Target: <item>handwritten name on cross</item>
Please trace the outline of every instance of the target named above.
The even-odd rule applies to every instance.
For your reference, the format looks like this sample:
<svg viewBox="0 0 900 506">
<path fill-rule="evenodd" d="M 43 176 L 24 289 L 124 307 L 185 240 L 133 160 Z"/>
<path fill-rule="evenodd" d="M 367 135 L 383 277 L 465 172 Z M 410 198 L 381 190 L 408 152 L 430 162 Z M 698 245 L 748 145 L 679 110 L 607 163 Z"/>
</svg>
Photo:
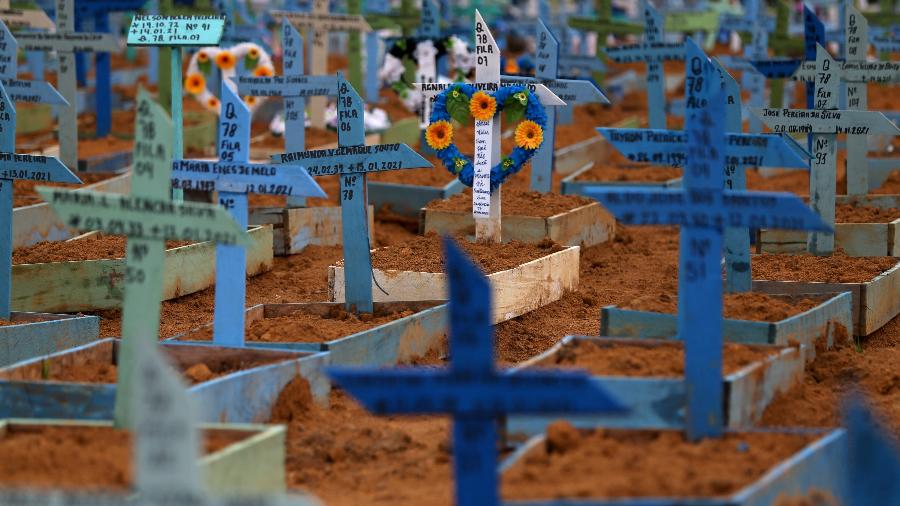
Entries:
<svg viewBox="0 0 900 506">
<path fill-rule="evenodd" d="M 6 91 L 5 84 L 0 84 L 0 319 L 10 319 L 11 306 L 13 202 L 14 180 L 23 180 L 47 182 L 81 183 L 80 179 L 55 157 L 15 154 L 15 145 L 16 111 L 13 101 Z"/>
<path fill-rule="evenodd" d="M 714 65 L 694 42 L 686 40 L 686 136 L 688 144 L 682 190 L 588 188 L 585 195 L 595 198 L 623 223 L 629 225 L 680 225 L 678 308 L 678 335 L 685 343 L 685 377 L 688 392 L 687 433 L 690 439 L 720 436 L 723 430 L 722 335 L 722 294 L 721 263 L 725 228 L 780 228 L 810 230 L 831 230 L 799 198 L 791 194 L 724 189 L 725 144 L 725 97 Z"/>
<path fill-rule="evenodd" d="M 124 283 L 122 341 L 119 352 L 115 410 L 115 421 L 118 426 L 132 426 L 133 422 L 130 400 L 134 395 L 134 371 L 142 338 L 155 343 L 158 337 L 165 245 L 166 240 L 212 241 L 218 244 L 249 244 L 250 240 L 245 230 L 219 205 L 173 202 L 169 196 L 169 177 L 171 169 L 171 123 L 160 106 L 151 99 L 148 93 L 141 89 L 138 96 L 135 124 L 135 137 L 131 191 L 130 195 L 45 188 L 37 189 L 63 223 L 81 230 L 98 230 L 108 234 L 128 236 Z"/>
<path fill-rule="evenodd" d="M 502 81 L 522 84 L 539 83 L 547 88 L 567 105 L 590 103 L 609 103 L 608 99 L 598 87 L 590 80 L 558 79 L 559 42 L 542 20 L 538 20 L 537 27 L 536 68 L 535 78 L 520 76 L 501 76 Z M 539 147 L 531 161 L 531 190 L 546 193 L 551 191 L 552 174 L 554 163 L 554 151 L 555 129 L 557 112 L 556 107 L 548 107 L 546 111 L 547 115 L 547 122 L 544 132 L 544 143 Z"/>
<path fill-rule="evenodd" d="M 307 39 L 312 46 L 310 58 L 310 75 L 327 75 L 328 35 L 331 31 L 370 32 L 371 28 L 365 17 L 358 15 L 339 14 L 329 13 L 329 0 L 313 0 L 312 13 L 301 13 L 275 10 L 270 14 L 276 18 L 282 17 L 288 19 L 294 26 L 306 29 Z M 311 126 L 318 128 L 325 128 L 325 97 L 313 96 L 310 100 L 310 118 Z"/>
<path fill-rule="evenodd" d="M 793 110 L 789 109 L 751 109 L 773 132 L 791 134 L 800 133 L 811 134 L 813 155 L 810 170 L 810 188 L 811 206 L 822 219 L 832 227 L 835 219 L 836 169 L 837 134 L 872 135 L 897 135 L 900 131 L 895 124 L 879 112 L 837 109 L 839 82 L 837 72 L 840 67 L 819 44 L 817 54 L 815 80 L 816 91 L 814 109 Z M 834 250 L 834 236 L 830 233 L 812 232 L 808 239 L 808 250 L 815 255 L 830 255 Z"/>
<path fill-rule="evenodd" d="M 339 175 L 340 181 L 340 198 L 342 214 L 342 237 L 344 258 L 346 307 L 357 312 L 369 313 L 373 311 L 372 283 L 373 277 L 371 262 L 367 213 L 368 212 L 366 174 L 371 172 L 434 167 L 406 144 L 365 145 L 363 102 L 351 84 L 339 75 L 338 80 L 338 148 L 303 151 L 273 155 L 272 159 L 278 162 L 302 165 L 311 176 Z"/>
<path fill-rule="evenodd" d="M 74 13 L 73 0 L 56 0 L 56 33 L 25 32 L 18 34 L 17 38 L 22 49 L 33 51 L 56 51 L 59 59 L 58 86 L 61 93 L 69 103 L 60 107 L 58 125 L 60 157 L 68 167 L 78 167 L 77 95 L 77 84 L 74 54 L 81 52 L 113 52 L 118 50 L 115 38 L 109 34 L 78 32 L 74 31 Z"/>
<path fill-rule="evenodd" d="M 130 26 L 127 41 L 128 46 L 170 47 L 170 79 L 171 101 L 170 112 L 174 128 L 172 132 L 173 137 L 172 152 L 174 158 L 179 159 L 183 157 L 183 127 L 182 106 L 183 94 L 182 47 L 218 46 L 224 29 L 225 19 L 218 16 L 185 16 L 142 15 L 134 17 Z M 183 194 L 182 189 L 172 189 L 173 198 L 178 201 L 182 200 Z"/>
<path fill-rule="evenodd" d="M 248 224 L 248 193 L 285 196 L 326 197 L 325 193 L 301 166 L 286 164 L 261 164 L 249 162 L 250 144 L 250 111 L 246 104 L 231 88 L 231 83 L 223 82 L 221 86 L 221 109 L 218 132 L 218 161 L 173 159 L 171 182 L 174 188 L 218 193 L 218 201 L 226 209 L 240 226 L 246 228 Z M 240 246 L 216 245 L 216 281 L 213 341 L 217 344 L 229 346 L 242 346 L 244 342 L 244 306 L 246 287 L 246 249 Z"/>
<path fill-rule="evenodd" d="M 666 43 L 663 28 L 663 18 L 649 2 L 645 0 L 643 12 L 645 23 L 644 41 L 640 43 L 624 45 L 605 49 L 606 53 L 609 58 L 618 63 L 646 62 L 647 66 L 647 75 L 646 73 L 649 127 L 653 129 L 666 129 L 665 100 L 665 76 L 662 62 L 684 60 L 684 43 Z"/>
<path fill-rule="evenodd" d="M 335 382 L 360 401 L 368 410 L 381 415 L 419 415 L 450 414 L 453 418 L 453 452 L 456 505 L 499 505 L 497 471 L 497 420 L 509 414 L 551 414 L 622 413 L 625 409 L 581 371 L 521 371 L 513 376 L 495 368 L 491 321 L 491 289 L 485 276 L 450 239 L 445 239 L 445 256 L 449 287 L 449 334 L 451 357 L 449 367 L 444 369 L 426 368 L 376 369 L 366 368 L 329 368 L 327 372 Z"/>
</svg>

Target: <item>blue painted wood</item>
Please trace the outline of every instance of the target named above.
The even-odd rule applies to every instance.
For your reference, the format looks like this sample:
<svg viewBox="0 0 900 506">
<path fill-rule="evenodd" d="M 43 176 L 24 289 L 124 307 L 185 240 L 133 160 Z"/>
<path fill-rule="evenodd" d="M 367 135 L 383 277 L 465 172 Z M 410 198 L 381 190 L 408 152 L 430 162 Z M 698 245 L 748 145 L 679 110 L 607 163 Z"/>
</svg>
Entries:
<svg viewBox="0 0 900 506">
<path fill-rule="evenodd" d="M 272 350 L 310 352 L 328 351 L 331 365 L 373 365 L 386 366 L 399 364 L 423 356 L 438 345 L 446 331 L 447 321 L 447 306 L 436 302 L 410 302 L 374 303 L 374 310 L 379 311 L 387 307 L 400 310 L 409 309 L 415 313 L 382 325 L 337 339 L 318 343 L 299 342 L 295 343 L 251 341 L 245 342 L 246 347 Z M 296 312 L 310 312 L 321 314 L 342 303 L 292 303 L 259 305 L 247 309 L 247 319 L 250 324 L 258 318 L 286 316 Z M 182 343 L 202 344 L 202 342 L 192 340 L 192 331 L 171 337 L 167 341 Z"/>
<path fill-rule="evenodd" d="M 561 182 L 561 194 L 566 195 L 582 195 L 587 196 L 588 189 L 593 188 L 611 187 L 614 188 L 629 187 L 648 188 L 680 188 L 682 184 L 682 178 L 679 177 L 659 182 L 639 182 L 617 181 L 602 181 L 578 180 L 579 177 L 593 169 L 593 162 L 564 178 Z"/>
<path fill-rule="evenodd" d="M 833 323 L 838 323 L 849 329 L 853 328 L 852 295 L 848 291 L 830 295 L 817 306 L 806 311 L 777 322 L 768 322 L 726 319 L 723 323 L 723 336 L 726 341 L 750 344 L 765 344 L 788 345 L 793 341 L 812 346 L 817 338 L 828 333 Z M 677 316 L 672 314 L 624 309 L 614 306 L 606 306 L 601 309 L 601 325 L 600 332 L 601 336 L 652 339 L 672 338 L 677 339 Z"/>
<path fill-rule="evenodd" d="M 512 413 L 575 413 L 622 412 L 620 404 L 594 385 L 584 373 L 550 373 L 530 371 L 512 375 L 499 372 L 494 364 L 491 318 L 491 291 L 487 278 L 451 240 L 447 238 L 445 255 L 449 285 L 449 327 L 451 358 L 449 367 L 443 370 L 428 368 L 379 369 L 375 368 L 330 368 L 327 374 L 375 414 L 452 414 L 454 427 L 454 468 L 456 499 L 459 504 L 499 505 L 496 468 L 497 449 L 495 432 L 497 418 Z"/>
<path fill-rule="evenodd" d="M 681 226 L 679 264 L 679 315 L 678 334 L 684 338 L 686 349 L 686 380 L 688 384 L 688 437 L 695 439 L 722 434 L 721 344 L 722 336 L 722 290 L 720 262 L 724 226 L 759 228 L 752 223 L 771 220 L 789 228 L 831 230 L 796 197 L 782 194 L 723 190 L 725 154 L 720 147 L 725 145 L 724 118 L 724 94 L 720 87 L 716 69 L 698 46 L 690 40 L 686 44 L 686 83 L 688 112 L 686 126 L 688 150 L 685 166 L 683 191 L 589 189 L 588 195 L 595 198 L 625 224 L 676 224 Z"/>
<path fill-rule="evenodd" d="M 56 315 L 44 313 L 30 313 L 12 312 L 10 318 L 13 322 L 20 321 L 21 325 L 0 326 L 0 367 L 9 365 L 36 357 L 82 345 L 96 340 L 99 335 L 99 317 L 91 316 Z"/>
<path fill-rule="evenodd" d="M 68 105 L 66 99 L 49 83 L 40 79 L 36 80 L 23 80 L 17 79 L 18 71 L 18 45 L 15 38 L 4 23 L 0 19 L 0 78 L 12 102 L 22 102 L 61 105 Z M 39 73 L 34 76 L 43 76 L 43 73 Z"/>
<path fill-rule="evenodd" d="M 116 384 L 81 383 L 40 380 L 42 370 L 55 367 L 74 366 L 84 360 L 97 364 L 115 364 L 119 340 L 108 338 L 74 348 L 0 368 L 0 418 L 39 418 L 93 420 L 107 420 L 113 417 Z M 200 421 L 240 423 L 267 421 L 278 395 L 285 385 L 298 375 L 308 379 L 317 402 L 327 402 L 330 384 L 323 371 L 329 360 L 327 353 L 298 353 L 240 349 L 240 353 L 257 356 L 264 355 L 284 357 L 284 361 L 241 370 L 192 386 L 188 393 L 198 401 Z M 182 344 L 166 342 L 161 347 L 176 363 L 182 355 L 186 361 L 202 361 L 204 357 L 215 357 L 236 349 L 206 344 Z"/>
<path fill-rule="evenodd" d="M 770 506 L 776 503 L 778 498 L 804 496 L 813 491 L 825 491 L 843 505 L 848 494 L 846 482 L 847 435 L 843 429 L 799 429 L 792 432 L 822 435 L 820 439 L 814 441 L 792 456 L 773 468 L 758 480 L 729 496 L 717 497 L 639 497 L 616 499 L 592 498 L 568 498 L 528 501 L 514 501 L 507 504 L 520 506 Z M 530 439 L 500 465 L 501 472 L 510 468 L 526 456 L 530 450 L 544 444 L 545 436 L 539 435 Z M 752 432 L 778 432 L 775 430 L 757 429 Z"/>
<path fill-rule="evenodd" d="M 891 436 L 885 431 L 883 422 L 876 418 L 869 407 L 859 398 L 852 398 L 845 408 L 844 419 L 848 430 L 849 462 L 848 468 L 849 474 L 848 478 L 851 488 L 849 506 L 859 506 L 881 504 L 900 504 L 900 451 Z"/>
</svg>

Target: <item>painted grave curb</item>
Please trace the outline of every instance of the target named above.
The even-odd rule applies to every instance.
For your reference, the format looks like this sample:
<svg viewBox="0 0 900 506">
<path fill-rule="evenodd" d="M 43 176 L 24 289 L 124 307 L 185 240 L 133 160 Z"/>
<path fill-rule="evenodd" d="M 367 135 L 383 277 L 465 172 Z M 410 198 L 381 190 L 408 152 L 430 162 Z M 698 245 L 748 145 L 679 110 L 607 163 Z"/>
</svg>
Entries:
<svg viewBox="0 0 900 506">
<path fill-rule="evenodd" d="M 80 347 L 35 358 L 0 369 L 0 418 L 16 418 L 27 417 L 49 419 L 104 420 L 113 419 L 116 384 L 40 381 L 48 369 L 59 366 L 84 364 L 92 360 L 114 364 L 120 343 L 119 339 L 107 338 Z M 326 405 L 330 389 L 330 382 L 323 370 L 331 361 L 328 353 L 308 353 L 222 347 L 210 344 L 186 344 L 167 342 L 162 346 L 200 350 L 208 349 L 210 357 L 228 350 L 235 350 L 254 355 L 280 355 L 294 357 L 281 362 L 264 365 L 230 373 L 190 387 L 187 392 L 198 405 L 198 420 L 205 422 L 238 423 L 258 423 L 268 420 L 281 390 L 298 375 L 306 379 L 317 402 Z"/>
<path fill-rule="evenodd" d="M 68 227 L 59 220 L 45 201 L 37 204 L 20 207 L 13 209 L 13 227 L 12 248 L 14 249 L 32 245 L 42 241 L 59 241 L 71 238 L 80 234 L 77 230 Z M 130 190 L 131 172 L 127 172 L 109 179 L 80 187 L 75 190 L 97 191 L 120 194 L 125 194 Z"/>
<path fill-rule="evenodd" d="M 399 364 L 423 356 L 430 350 L 439 345 L 447 327 L 447 307 L 444 301 L 385 302 L 374 304 L 375 311 L 382 309 L 413 310 L 414 314 L 359 332 L 336 339 L 319 343 L 301 343 L 245 341 L 245 348 L 315 353 L 328 351 L 330 365 L 367 365 L 386 366 Z M 289 315 L 304 309 L 314 313 L 323 314 L 336 307 L 342 307 L 342 303 L 311 303 L 260 304 L 247 309 L 246 321 L 248 325 L 257 320 Z M 167 339 L 167 342 L 194 344 L 210 343 L 190 340 L 191 331 Z"/>
<path fill-rule="evenodd" d="M 565 292 L 577 289 L 579 281 L 579 268 L 580 246 L 571 246 L 562 250 L 528 262 L 512 269 L 496 272 L 487 276 L 492 286 L 493 307 L 491 320 L 494 324 L 511 319 L 539 308 L 560 299 Z M 378 281 L 378 286 L 373 286 L 372 294 L 375 302 L 388 302 L 400 296 L 405 300 L 424 301 L 447 299 L 447 277 L 445 273 L 429 273 L 423 272 L 373 269 L 373 274 Z M 329 297 L 332 302 L 343 302 L 345 285 L 344 270 L 343 266 L 330 266 L 328 275 Z"/>
<path fill-rule="evenodd" d="M 36 357 L 79 346 L 96 340 L 99 335 L 99 317 L 83 315 L 66 315 L 42 313 L 12 312 L 9 320 L 16 321 L 22 320 L 23 325 L 14 325 L 0 326 L 0 367 Z"/>
<path fill-rule="evenodd" d="M 605 499 L 580 498 L 576 500 L 567 498 L 529 501 L 505 501 L 504 504 L 523 506 L 622 506 L 637 504 L 657 506 L 683 506 L 687 504 L 709 506 L 772 506 L 780 496 L 804 496 L 814 490 L 828 492 L 842 503 L 847 494 L 843 468 L 849 457 L 847 435 L 844 429 L 798 429 L 791 432 L 820 434 L 824 435 L 774 467 L 759 479 L 728 497 L 639 498 Z M 544 435 L 533 436 L 499 465 L 501 473 L 523 458 L 528 451 L 538 445 L 544 444 Z"/>
<path fill-rule="evenodd" d="M 794 341 L 809 347 L 811 359 L 815 351 L 815 340 L 821 336 L 826 335 L 829 347 L 833 341 L 834 323 L 839 323 L 849 331 L 852 327 L 852 297 L 849 292 L 835 294 L 815 307 L 801 313 L 777 322 L 770 322 L 727 319 L 723 319 L 723 331 L 726 341 L 750 344 L 770 344 L 784 346 Z M 674 338 L 677 333 L 677 315 L 664 313 L 624 309 L 612 305 L 601 308 L 601 336 L 624 338 L 659 339 Z"/>
<path fill-rule="evenodd" d="M 547 425 L 561 417 L 580 427 L 643 428 L 681 428 L 685 427 L 686 385 L 684 377 L 637 377 L 592 375 L 592 379 L 630 410 L 626 416 L 515 416 L 507 419 L 507 433 L 531 436 L 542 432 Z M 752 427 L 760 420 L 765 409 L 777 393 L 786 391 L 802 378 L 807 350 L 795 347 L 782 349 L 777 355 L 768 357 L 764 362 L 755 362 L 723 377 L 725 389 L 724 409 L 726 428 Z M 651 348 L 671 341 L 655 339 L 638 339 L 578 336 L 566 336 L 545 352 L 516 366 L 510 373 L 533 368 L 541 362 L 559 353 L 567 343 L 574 341 L 594 341 L 606 344 L 626 344 Z"/>
<path fill-rule="evenodd" d="M 285 427 L 281 425 L 204 423 L 199 426 L 200 430 L 218 430 L 232 432 L 244 432 L 251 435 L 241 441 L 231 444 L 212 453 L 200 457 L 199 466 L 204 483 L 208 489 L 217 493 L 254 493 L 280 491 L 286 489 L 286 482 L 283 463 L 285 458 Z M 113 421 L 87 420 L 50 420 L 19 418 L 0 419 L 0 439 L 10 427 L 60 426 L 65 427 L 113 427 Z"/>
<path fill-rule="evenodd" d="M 270 224 L 273 228 L 273 247 L 275 256 L 284 256 L 300 253 L 308 246 L 335 246 L 343 244 L 342 229 L 343 220 L 341 207 L 337 206 L 315 207 L 250 207 L 249 218 L 250 225 L 263 225 Z M 374 241 L 374 207 L 369 204 L 367 216 L 370 242 Z"/>
<path fill-rule="evenodd" d="M 900 313 L 900 297 L 895 296 L 900 292 L 900 258 L 897 264 L 866 283 L 838 283 L 762 280 L 753 279 L 752 290 L 772 294 L 812 294 L 850 292 L 852 296 L 853 335 L 866 336 L 879 329 Z"/>
<path fill-rule="evenodd" d="M 843 249 L 847 255 L 856 257 L 875 256 L 900 256 L 900 217 L 890 222 L 882 223 L 835 223 L 835 247 Z M 807 251 L 807 234 L 794 231 L 765 229 L 757 231 L 756 249 L 757 253 L 790 253 Z M 868 195 L 866 196 L 836 196 L 836 204 L 856 204 L 866 206 L 884 208 L 900 208 L 900 195 Z"/>
<path fill-rule="evenodd" d="M 538 243 L 548 238 L 558 244 L 570 246 L 591 246 L 609 241 L 615 237 L 616 221 L 612 215 L 596 202 L 591 203 L 548 217 L 505 215 L 501 224 L 501 236 L 504 243 L 514 240 L 526 243 Z M 458 211 L 432 210 L 424 207 L 421 212 L 420 229 L 426 234 L 430 232 L 453 235 L 467 234 L 475 229 L 475 220 L 470 211 Z"/>
<path fill-rule="evenodd" d="M 70 312 L 117 308 L 121 306 L 124 293 L 125 258 L 14 265 L 12 273 L 13 287 L 12 305 L 14 310 Z M 203 242 L 166 250 L 163 285 L 163 300 L 168 300 L 200 291 L 215 284 L 215 243 Z M 247 273 L 252 276 L 270 270 L 273 264 L 273 232 L 270 226 L 261 226 L 248 230 L 254 246 L 247 248 Z"/>
</svg>

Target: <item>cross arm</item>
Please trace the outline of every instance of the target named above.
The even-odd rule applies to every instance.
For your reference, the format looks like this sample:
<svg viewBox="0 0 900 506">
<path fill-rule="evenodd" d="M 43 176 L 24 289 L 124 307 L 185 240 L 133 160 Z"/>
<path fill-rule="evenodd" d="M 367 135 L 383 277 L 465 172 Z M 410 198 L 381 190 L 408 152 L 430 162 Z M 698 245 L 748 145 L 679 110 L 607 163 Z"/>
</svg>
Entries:
<svg viewBox="0 0 900 506">
<path fill-rule="evenodd" d="M 526 85 L 530 93 L 538 97 L 542 105 L 547 106 L 566 106 L 565 102 L 546 86 L 537 82 L 529 81 L 531 82 L 520 81 L 517 75 L 514 79 L 507 79 L 511 76 L 504 76 L 500 82 L 500 86 Z M 413 87 L 421 91 L 425 97 L 430 98 L 436 96 L 445 90 L 459 84 L 457 83 L 413 83 Z M 483 86 L 476 83 L 472 85 L 479 89 Z M 484 86 L 485 90 L 491 88 Z"/>
<path fill-rule="evenodd" d="M 69 105 L 68 101 L 49 83 L 45 81 L 37 81 L 13 79 L 3 80 L 3 85 L 7 92 L 12 102 L 37 103 L 55 105 Z"/>
<path fill-rule="evenodd" d="M 209 160 L 172 160 L 172 187 L 189 190 L 214 191 L 218 183 L 244 186 L 249 193 L 318 198 L 326 198 L 327 195 L 304 168 L 296 165 L 225 162 Z"/>
<path fill-rule="evenodd" d="M 278 163 L 302 165 L 311 176 L 318 176 L 340 174 L 378 172 L 414 168 L 433 168 L 432 164 L 406 144 L 390 144 L 341 147 L 329 149 L 312 150 L 272 155 L 272 160 Z"/>
<path fill-rule="evenodd" d="M 225 17 L 217 15 L 199 15 L 195 14 L 182 16 L 160 15 L 140 15 L 134 17 L 128 31 L 127 40 L 128 45 L 139 46 L 218 46 L 224 31 Z"/>
<path fill-rule="evenodd" d="M 55 28 L 55 24 L 53 22 L 42 9 L 31 9 L 27 10 L 13 9 L 2 9 L 0 12 L 0 19 L 12 30 L 29 28 L 36 29 L 51 30 Z"/>
<path fill-rule="evenodd" d="M 285 18 L 294 25 L 298 27 L 311 27 L 322 30 L 329 31 L 353 31 L 368 32 L 373 30 L 367 21 L 365 17 L 358 15 L 328 13 L 324 14 L 312 13 L 301 13 L 289 11 L 276 10 L 271 12 L 272 17 L 276 19 Z"/>
<path fill-rule="evenodd" d="M 0 179 L 18 179 L 35 181 L 79 184 L 83 182 L 73 173 L 57 158 L 37 155 L 28 155 L 0 152 Z"/>
<path fill-rule="evenodd" d="M 530 84 L 534 83 L 544 85 L 555 95 L 566 104 L 573 104 L 596 103 L 606 104 L 610 103 L 608 98 L 594 81 L 586 79 L 543 79 L 526 76 L 515 76 L 501 75 L 501 81 L 505 83 Z"/>
<path fill-rule="evenodd" d="M 91 33 L 52 33 L 24 32 L 16 35 L 20 49 L 35 51 L 92 52 L 114 52 L 118 50 L 118 45 L 115 38 L 111 34 Z"/>
<path fill-rule="evenodd" d="M 866 83 L 870 82 L 891 83 L 900 82 L 900 63 L 885 61 L 849 61 L 837 62 L 838 68 L 833 70 L 833 76 L 847 82 L 859 82 Z M 791 76 L 795 80 L 810 82 L 814 81 L 816 77 L 816 61 L 804 61 Z"/>
<path fill-rule="evenodd" d="M 635 23 L 613 20 L 606 20 L 587 17 L 572 17 L 568 19 L 568 26 L 577 30 L 588 31 L 592 31 L 604 34 L 641 34 L 645 31 L 643 25 Z"/>
<path fill-rule="evenodd" d="M 753 60 L 749 61 L 756 69 L 760 73 L 769 78 L 790 78 L 803 61 L 799 59 L 785 59 Z"/>
<path fill-rule="evenodd" d="M 795 133 L 832 133 L 837 134 L 844 133 L 862 135 L 900 135 L 900 129 L 880 112 L 849 110 L 774 109 L 770 108 L 750 108 L 751 112 L 757 116 L 764 124 L 774 132 L 790 134 Z"/>
<path fill-rule="evenodd" d="M 324 96 L 338 96 L 337 76 L 289 75 L 283 76 L 261 77 L 241 76 L 231 78 L 237 85 L 239 95 L 266 96 L 299 97 Z"/>
<path fill-rule="evenodd" d="M 617 63 L 650 62 L 658 62 L 684 60 L 685 56 L 685 48 L 682 42 L 673 43 L 665 42 L 640 42 L 642 43 L 629 44 L 606 48 L 604 50 L 608 58 Z"/>
</svg>

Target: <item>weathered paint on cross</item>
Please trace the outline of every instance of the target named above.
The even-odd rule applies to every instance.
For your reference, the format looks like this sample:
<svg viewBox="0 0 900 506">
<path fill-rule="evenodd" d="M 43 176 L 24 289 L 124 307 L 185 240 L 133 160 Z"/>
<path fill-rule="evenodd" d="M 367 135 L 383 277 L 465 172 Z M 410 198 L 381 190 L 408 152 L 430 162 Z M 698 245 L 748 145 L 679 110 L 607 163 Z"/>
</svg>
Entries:
<svg viewBox="0 0 900 506">
<path fill-rule="evenodd" d="M 450 239 L 445 239 L 445 257 L 449 288 L 449 337 L 451 356 L 449 367 L 444 369 L 428 368 L 379 369 L 331 368 L 327 371 L 336 383 L 360 401 L 368 410 L 380 415 L 399 415 L 449 414 L 453 416 L 453 446 L 456 505 L 499 505 L 497 471 L 497 420 L 509 414 L 547 414 L 624 413 L 624 408 L 581 371 L 521 371 L 515 375 L 505 374 L 495 366 L 491 321 L 491 288 L 485 276 Z"/>
<path fill-rule="evenodd" d="M 327 197 L 321 188 L 302 167 L 288 164 L 258 164 L 249 162 L 250 144 L 250 111 L 246 104 L 231 88 L 231 83 L 223 82 L 221 86 L 221 109 L 218 132 L 218 161 L 206 160 L 172 160 L 172 188 L 217 192 L 219 204 L 226 208 L 241 228 L 248 226 L 248 194 L 252 193 L 284 196 Z M 217 344 L 228 346 L 242 346 L 244 342 L 244 303 L 246 288 L 246 250 L 242 245 L 216 245 L 216 280 L 213 341 Z"/>
<path fill-rule="evenodd" d="M 885 429 L 885 422 L 876 418 L 871 407 L 861 398 L 852 397 L 845 407 L 843 415 L 843 426 L 847 428 L 849 453 L 847 481 L 850 488 L 848 506 L 858 506 L 900 504 L 900 450 L 895 439 Z"/>
<path fill-rule="evenodd" d="M 283 164 L 298 164 L 304 166 L 311 176 L 339 175 L 340 181 L 340 199 L 342 211 L 342 236 L 344 256 L 346 307 L 357 312 L 371 313 L 373 309 L 372 286 L 373 276 L 371 262 L 367 213 L 367 193 L 366 174 L 370 172 L 432 167 L 430 163 L 408 146 L 403 144 L 365 145 L 363 102 L 351 84 L 339 75 L 337 84 L 338 92 L 338 149 L 313 150 L 273 155 L 272 159 Z"/>
<path fill-rule="evenodd" d="M 18 44 L 4 22 L 0 21 L 0 77 L 12 103 L 20 102 L 59 105 L 68 105 L 66 99 L 49 83 L 45 81 L 22 80 L 17 79 L 18 71 Z"/>
<path fill-rule="evenodd" d="M 551 31 L 542 20 L 538 20 L 537 27 L 536 68 L 535 77 L 501 75 L 501 81 L 521 84 L 528 83 L 541 83 L 569 106 L 574 104 L 593 103 L 609 103 L 608 99 L 593 81 L 582 79 L 558 79 L 559 43 Z M 551 191 L 552 174 L 554 163 L 554 150 L 555 128 L 557 120 L 557 106 L 546 108 L 547 122 L 544 132 L 545 142 L 539 147 L 531 161 L 531 181 L 530 188 L 535 191 L 546 193 Z"/>
<path fill-rule="evenodd" d="M 276 18 L 284 17 L 295 26 L 306 29 L 306 41 L 311 44 L 311 52 L 309 65 L 310 69 L 309 74 L 318 76 L 327 75 L 328 35 L 332 31 L 368 32 L 372 30 L 365 17 L 358 15 L 329 13 L 329 0 L 314 0 L 311 13 L 300 13 L 280 10 L 272 11 L 271 15 Z M 325 97 L 315 96 L 310 98 L 310 121 L 312 126 L 318 128 L 325 128 Z"/>
<path fill-rule="evenodd" d="M 667 224 L 680 226 L 679 272 L 678 335 L 685 343 L 685 377 L 687 384 L 687 434 L 690 439 L 719 436 L 723 430 L 722 407 L 722 292 L 721 269 L 722 238 L 726 227 L 743 228 L 777 228 L 826 230 L 830 229 L 794 195 L 779 193 L 750 192 L 724 189 L 725 152 L 719 148 L 725 144 L 725 97 L 714 66 L 692 40 L 686 41 L 686 125 L 687 151 L 682 190 L 588 188 L 585 194 L 598 200 L 622 222 L 629 225 Z"/>
<path fill-rule="evenodd" d="M 78 141 L 77 118 L 77 85 L 74 54 L 80 52 L 115 52 L 118 48 L 115 38 L 108 34 L 74 32 L 74 13 L 73 0 L 56 0 L 56 33 L 23 32 L 17 36 L 20 47 L 25 50 L 49 52 L 55 50 L 58 55 L 58 84 L 59 90 L 69 103 L 60 107 L 58 118 L 58 131 L 61 161 L 69 167 L 78 167 Z"/>
<path fill-rule="evenodd" d="M 684 60 L 684 43 L 666 43 L 663 28 L 663 18 L 653 7 L 649 0 L 644 0 L 643 12 L 645 25 L 644 39 L 641 43 L 624 45 L 605 49 L 606 53 L 609 58 L 618 63 L 646 62 L 647 66 L 646 78 L 649 124 L 652 129 L 666 129 L 665 101 L 665 76 L 662 62 Z"/>
<path fill-rule="evenodd" d="M 213 241 L 219 244 L 246 244 L 250 241 L 245 231 L 218 205 L 172 202 L 169 196 L 169 179 L 171 168 L 171 123 L 160 106 L 152 100 L 147 92 L 140 89 L 136 111 L 134 157 L 130 195 L 125 195 L 47 188 L 38 190 L 62 222 L 74 228 L 127 236 L 126 266 L 124 284 L 122 342 L 119 349 L 115 412 L 115 421 L 118 426 L 131 427 L 134 421 L 130 402 L 134 395 L 134 371 L 142 338 L 154 343 L 158 340 L 165 240 Z"/>
<path fill-rule="evenodd" d="M 215 46 L 219 44 L 224 28 L 225 18 L 205 15 L 190 16 L 140 15 L 134 17 L 130 26 L 127 41 L 128 46 L 169 47 L 170 51 L 171 116 L 174 127 L 172 131 L 173 139 L 172 149 L 173 157 L 180 159 L 183 155 L 182 80 L 182 47 Z M 183 192 L 179 189 L 172 189 L 172 196 L 177 201 L 182 200 Z"/>
<path fill-rule="evenodd" d="M 80 179 L 56 158 L 50 157 L 15 154 L 16 109 L 11 98 L 7 93 L 4 85 L 0 83 L 0 319 L 10 319 L 11 303 L 13 203 L 14 179 L 48 182 L 81 183 Z"/>
<path fill-rule="evenodd" d="M 796 110 L 784 109 L 751 109 L 771 130 L 778 133 L 806 133 L 812 135 L 812 156 L 810 174 L 810 192 L 812 208 L 829 226 L 833 226 L 835 218 L 836 169 L 836 150 L 837 134 L 877 135 L 897 135 L 900 130 L 881 113 L 876 112 L 836 109 L 839 90 L 838 65 L 822 47 L 818 46 L 816 65 L 816 94 L 815 109 Z M 808 239 L 808 251 L 818 255 L 830 255 L 834 249 L 834 236 L 830 233 L 812 232 Z"/>
</svg>

